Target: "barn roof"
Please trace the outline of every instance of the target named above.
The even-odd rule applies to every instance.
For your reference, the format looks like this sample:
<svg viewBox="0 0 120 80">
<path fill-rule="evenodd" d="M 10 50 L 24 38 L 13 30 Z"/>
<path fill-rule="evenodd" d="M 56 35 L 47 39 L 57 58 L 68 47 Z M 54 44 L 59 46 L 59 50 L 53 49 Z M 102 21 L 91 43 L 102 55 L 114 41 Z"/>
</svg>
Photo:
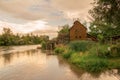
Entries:
<svg viewBox="0 0 120 80">
<path fill-rule="evenodd" d="M 76 20 L 73 25 L 70 29 L 71 30 L 72 29 L 74 25 L 82 25 L 87 31 L 87 28 L 77 20 Z"/>
</svg>

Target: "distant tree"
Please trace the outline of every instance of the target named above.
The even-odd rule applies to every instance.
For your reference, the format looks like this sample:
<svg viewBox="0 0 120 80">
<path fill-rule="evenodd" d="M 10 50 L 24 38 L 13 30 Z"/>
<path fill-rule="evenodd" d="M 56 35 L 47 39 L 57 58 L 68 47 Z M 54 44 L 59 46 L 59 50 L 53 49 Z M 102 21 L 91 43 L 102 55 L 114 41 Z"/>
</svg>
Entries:
<svg viewBox="0 0 120 80">
<path fill-rule="evenodd" d="M 23 35 L 15 34 L 17 35 L 13 34 L 13 33 L 10 28 L 3 28 L 3 32 L 0 36 L 0 47 L 1 45 L 4 46 L 17 45 L 24 45 L 35 44 L 39 44 L 43 41 L 45 41 L 49 40 L 49 37 L 44 35 L 45 36 L 41 36 L 30 34 Z"/>
<path fill-rule="evenodd" d="M 63 28 L 57 33 L 69 33 L 69 28 L 70 28 L 68 24 L 61 26 Z"/>
<path fill-rule="evenodd" d="M 5 45 L 10 45 L 14 42 L 13 37 L 13 33 L 10 28 L 3 28 L 3 34 L 1 35 L 1 39 L 0 37 L 2 43 L 0 44 Z"/>
</svg>

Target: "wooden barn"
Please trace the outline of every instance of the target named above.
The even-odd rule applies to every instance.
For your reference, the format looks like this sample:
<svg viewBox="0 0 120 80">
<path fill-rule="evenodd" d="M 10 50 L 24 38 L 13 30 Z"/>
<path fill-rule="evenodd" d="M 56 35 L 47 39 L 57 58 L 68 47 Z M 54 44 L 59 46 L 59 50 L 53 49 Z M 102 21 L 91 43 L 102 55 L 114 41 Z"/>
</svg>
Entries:
<svg viewBox="0 0 120 80">
<path fill-rule="evenodd" d="M 89 34 L 87 32 L 87 28 L 83 25 L 77 20 L 76 20 L 71 28 L 70 27 L 69 34 L 69 39 L 70 41 L 81 40 L 88 40 L 97 41 L 97 39 Z"/>
<path fill-rule="evenodd" d="M 79 40 L 86 40 L 87 38 L 87 28 L 82 25 L 79 21 L 75 21 L 73 25 L 70 29 L 69 31 L 69 35 L 70 41 Z"/>
<path fill-rule="evenodd" d="M 69 30 L 68 33 L 58 33 L 58 35 L 56 39 L 51 39 L 53 40 L 48 41 L 46 45 L 47 45 L 46 48 L 48 50 L 52 50 L 53 49 L 58 45 L 62 44 L 66 44 L 70 42 L 71 41 L 84 40 L 86 40 L 97 41 L 96 37 L 94 37 L 88 34 L 87 32 L 87 28 L 78 21 L 75 21 L 73 25 Z"/>
<path fill-rule="evenodd" d="M 87 28 L 77 20 L 72 24 L 74 25 L 70 28 L 68 33 L 58 33 L 57 42 L 60 44 L 65 44 L 70 42 L 71 41 L 84 40 L 98 41 L 97 40 L 97 38 L 93 36 L 91 36 L 91 35 L 87 33 Z"/>
</svg>

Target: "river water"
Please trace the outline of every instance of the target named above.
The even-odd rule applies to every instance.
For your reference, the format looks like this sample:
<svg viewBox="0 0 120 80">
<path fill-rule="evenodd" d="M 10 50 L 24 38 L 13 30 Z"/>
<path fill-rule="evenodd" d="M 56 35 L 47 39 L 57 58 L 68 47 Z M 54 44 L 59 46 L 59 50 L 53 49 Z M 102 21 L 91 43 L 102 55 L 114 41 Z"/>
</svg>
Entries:
<svg viewBox="0 0 120 80">
<path fill-rule="evenodd" d="M 78 69 L 76 69 L 70 65 L 61 58 L 57 56 L 53 55 L 48 55 L 44 53 L 40 50 L 36 49 L 38 48 L 36 47 L 40 45 L 33 45 L 29 46 L 18 46 L 4 47 L 0 47 L 0 80 L 120 80 L 120 77 L 119 70 L 115 70 L 109 71 L 104 72 L 99 75 L 96 76 Z"/>
</svg>

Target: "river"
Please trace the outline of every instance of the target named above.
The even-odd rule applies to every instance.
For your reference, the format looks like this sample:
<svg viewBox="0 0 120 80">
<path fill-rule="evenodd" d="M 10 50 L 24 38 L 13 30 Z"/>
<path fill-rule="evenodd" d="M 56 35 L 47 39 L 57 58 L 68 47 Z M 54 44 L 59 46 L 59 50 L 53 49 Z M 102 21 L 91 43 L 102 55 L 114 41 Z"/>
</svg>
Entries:
<svg viewBox="0 0 120 80">
<path fill-rule="evenodd" d="M 120 80 L 120 77 L 119 70 L 113 70 L 104 72 L 99 75 L 96 76 L 92 74 L 88 73 L 78 69 L 76 69 L 61 58 L 55 55 L 48 55 L 44 53 L 39 49 L 36 47 L 40 45 L 30 45 L 28 46 L 16 46 L 4 47 L 0 47 L 0 80 Z"/>
</svg>

